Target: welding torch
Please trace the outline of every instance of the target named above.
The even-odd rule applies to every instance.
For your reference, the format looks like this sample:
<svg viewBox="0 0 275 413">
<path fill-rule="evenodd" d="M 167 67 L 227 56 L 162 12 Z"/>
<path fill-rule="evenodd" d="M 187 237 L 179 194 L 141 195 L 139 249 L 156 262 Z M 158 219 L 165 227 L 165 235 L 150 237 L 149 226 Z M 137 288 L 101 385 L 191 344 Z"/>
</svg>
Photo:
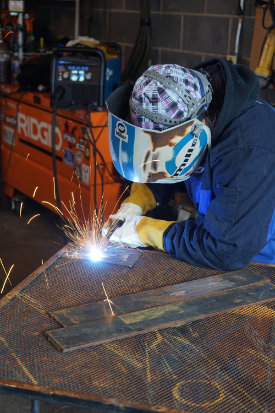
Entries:
<svg viewBox="0 0 275 413">
<path fill-rule="evenodd" d="M 124 223 L 124 221 L 119 219 L 118 220 L 114 220 L 112 224 L 110 225 L 104 225 L 102 231 L 102 235 L 106 237 L 110 240 L 111 237 L 117 228 L 121 227 Z"/>
</svg>

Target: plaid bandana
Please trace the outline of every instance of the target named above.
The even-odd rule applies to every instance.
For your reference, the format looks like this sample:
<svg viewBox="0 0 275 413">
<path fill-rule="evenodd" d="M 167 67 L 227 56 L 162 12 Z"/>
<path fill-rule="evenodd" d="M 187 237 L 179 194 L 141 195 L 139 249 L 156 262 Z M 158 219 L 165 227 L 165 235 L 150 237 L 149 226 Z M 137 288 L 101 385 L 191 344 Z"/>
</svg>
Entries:
<svg viewBox="0 0 275 413">
<path fill-rule="evenodd" d="M 161 82 L 151 77 L 146 76 L 146 72 L 135 83 L 129 103 L 136 104 L 151 112 L 160 114 L 172 119 L 178 119 L 183 123 L 193 115 L 187 102 L 183 100 L 180 96 L 168 87 L 164 86 Z M 200 83 L 198 78 L 193 71 L 175 64 L 167 64 L 163 65 L 153 65 L 147 70 L 156 72 L 170 79 L 179 86 L 181 90 L 185 90 L 192 98 L 198 101 L 204 96 L 201 91 Z M 144 129 L 155 130 L 163 130 L 170 127 L 161 123 L 157 123 L 136 112 L 130 108 L 131 119 L 133 124 Z"/>
</svg>

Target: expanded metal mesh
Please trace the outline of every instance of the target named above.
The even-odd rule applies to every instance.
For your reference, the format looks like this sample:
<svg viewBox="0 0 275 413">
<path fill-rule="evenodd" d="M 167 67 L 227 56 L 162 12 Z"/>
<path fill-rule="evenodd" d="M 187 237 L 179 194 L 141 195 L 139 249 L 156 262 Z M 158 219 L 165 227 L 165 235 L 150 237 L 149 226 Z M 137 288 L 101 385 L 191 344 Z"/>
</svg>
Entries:
<svg viewBox="0 0 275 413">
<path fill-rule="evenodd" d="M 172 408 L 190 412 L 275 412 L 274 379 L 275 303 L 244 308 L 190 323 L 178 328 L 170 328 L 68 353 L 61 353 L 48 342 L 44 332 L 61 327 L 48 313 L 60 309 L 105 299 L 102 282 L 110 298 L 215 275 L 222 272 L 192 266 L 172 258 L 166 254 L 146 251 L 142 253 L 136 264 L 131 268 L 100 263 L 92 264 L 83 260 L 74 261 L 61 255 L 24 288 L 17 292 L 0 310 L 0 379 L 41 386 L 59 390 L 65 390 L 120 401 L 126 406 L 131 403 L 141 404 L 156 410 Z M 271 280 L 275 272 L 274 268 L 258 265 L 252 265 L 245 268 Z"/>
</svg>

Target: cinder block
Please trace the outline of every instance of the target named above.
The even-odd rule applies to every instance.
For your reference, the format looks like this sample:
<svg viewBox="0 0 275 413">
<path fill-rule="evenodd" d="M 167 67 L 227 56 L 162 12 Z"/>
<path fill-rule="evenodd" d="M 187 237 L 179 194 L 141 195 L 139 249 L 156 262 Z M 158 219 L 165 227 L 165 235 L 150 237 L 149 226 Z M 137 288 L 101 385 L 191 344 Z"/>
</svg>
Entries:
<svg viewBox="0 0 275 413">
<path fill-rule="evenodd" d="M 106 10 L 115 9 L 122 9 L 123 7 L 123 0 L 93 0 L 93 8 L 96 9 L 102 9 Z"/>
<path fill-rule="evenodd" d="M 133 50 L 133 47 L 128 46 L 124 46 L 123 49 L 123 56 L 122 63 L 123 67 L 122 71 L 124 71 L 126 67 L 130 57 Z M 152 65 L 159 64 L 160 62 L 159 53 L 159 49 L 157 48 L 153 48 L 152 51 Z M 149 63 L 148 66 L 149 68 Z"/>
<path fill-rule="evenodd" d="M 163 0 L 163 11 L 166 12 L 179 12 L 198 13 L 202 13 L 204 12 L 205 4 L 205 0 L 197 0 L 193 1 L 187 0 Z"/>
<path fill-rule="evenodd" d="M 125 0 L 125 9 L 130 10 L 140 10 L 140 0 Z M 161 4 L 160 0 L 151 0 L 151 11 L 160 11 L 160 8 Z"/>
<path fill-rule="evenodd" d="M 152 64 L 155 65 L 161 63 L 160 56 L 160 49 L 158 48 L 152 48 Z"/>
<path fill-rule="evenodd" d="M 229 23 L 229 19 L 225 17 L 219 17 L 199 16 L 201 17 L 193 16 L 185 16 L 183 26 L 183 51 L 190 51 L 214 53 L 227 54 Z"/>
<path fill-rule="evenodd" d="M 186 53 L 177 51 L 161 50 L 160 56 L 160 60 L 162 64 L 166 64 L 170 63 L 175 64 L 189 68 L 191 68 L 200 63 L 203 59 L 203 54 L 198 54 Z"/>
<path fill-rule="evenodd" d="M 152 42 L 154 47 L 164 47 L 176 49 L 180 47 L 181 22 L 181 16 L 177 15 L 167 14 L 152 14 Z"/>
<path fill-rule="evenodd" d="M 238 0 L 228 0 L 224 1 L 216 0 L 210 0 L 212 1 L 207 1 L 207 4 L 206 13 L 217 14 L 233 15 L 238 16 L 240 15 L 240 1 Z M 255 2 L 249 1 L 245 1 L 244 4 L 244 15 L 247 16 L 251 16 L 251 17 L 255 16 L 256 11 Z"/>
<path fill-rule="evenodd" d="M 51 23 L 51 27 L 53 28 L 54 33 L 57 38 L 61 38 L 66 36 L 73 39 L 74 37 L 74 13 L 75 13 L 73 8 L 66 8 L 62 9 L 60 8 L 56 8 L 52 13 Z"/>
<path fill-rule="evenodd" d="M 109 12 L 109 40 L 116 42 L 135 43 L 138 34 L 140 23 L 139 13 L 131 13 L 123 12 L 125 13 L 117 12 Z"/>
<path fill-rule="evenodd" d="M 206 11 L 207 13 L 216 14 L 229 14 L 234 15 L 239 14 L 239 7 L 240 1 L 238 0 L 228 0 L 224 1 L 218 0 L 210 0 L 212 1 L 207 1 L 207 7 Z"/>
<path fill-rule="evenodd" d="M 92 21 L 92 30 L 91 28 L 92 33 L 92 37 L 93 37 L 98 40 L 105 41 L 103 40 L 108 40 L 107 37 L 107 25 L 106 14 L 104 11 L 100 11 L 96 10 L 98 11 L 94 11 Z"/>
</svg>

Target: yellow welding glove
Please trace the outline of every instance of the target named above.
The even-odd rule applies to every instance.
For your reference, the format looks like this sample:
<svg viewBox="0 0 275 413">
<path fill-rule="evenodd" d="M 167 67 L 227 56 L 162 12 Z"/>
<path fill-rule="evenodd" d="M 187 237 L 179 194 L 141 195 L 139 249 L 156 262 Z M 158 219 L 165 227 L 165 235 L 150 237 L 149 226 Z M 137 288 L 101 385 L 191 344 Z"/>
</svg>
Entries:
<svg viewBox="0 0 275 413">
<path fill-rule="evenodd" d="M 133 183 L 131 187 L 130 195 L 122 202 L 120 207 L 118 211 L 114 214 L 110 215 L 108 222 L 104 226 L 103 231 L 103 235 L 107 234 L 110 227 L 110 220 L 114 223 L 120 221 L 124 221 L 129 216 L 141 216 L 146 214 L 150 210 L 156 207 L 156 201 L 154 196 L 151 190 L 144 184 L 137 183 Z"/>
<path fill-rule="evenodd" d="M 122 243 L 134 248 L 151 246 L 152 247 L 160 250 L 164 250 L 163 245 L 163 235 L 166 229 L 171 225 L 175 223 L 174 221 L 168 221 L 133 215 L 128 215 L 125 219 L 123 225 L 115 230 L 110 238 L 110 241 L 115 242 Z"/>
<path fill-rule="evenodd" d="M 156 206 L 156 200 L 154 195 L 147 185 L 142 183 L 133 183 L 131 186 L 130 194 L 122 203 L 122 205 L 128 204 L 132 204 L 136 205 L 140 207 L 140 214 L 138 215 L 144 215 L 149 211 L 155 208 Z"/>
<path fill-rule="evenodd" d="M 144 217 L 137 223 L 136 230 L 138 237 L 142 244 L 146 247 L 150 246 L 156 249 L 164 251 L 163 242 L 163 237 L 164 233 L 169 226 L 175 223 L 175 221 L 170 221 L 155 219 L 148 217 Z"/>
</svg>

